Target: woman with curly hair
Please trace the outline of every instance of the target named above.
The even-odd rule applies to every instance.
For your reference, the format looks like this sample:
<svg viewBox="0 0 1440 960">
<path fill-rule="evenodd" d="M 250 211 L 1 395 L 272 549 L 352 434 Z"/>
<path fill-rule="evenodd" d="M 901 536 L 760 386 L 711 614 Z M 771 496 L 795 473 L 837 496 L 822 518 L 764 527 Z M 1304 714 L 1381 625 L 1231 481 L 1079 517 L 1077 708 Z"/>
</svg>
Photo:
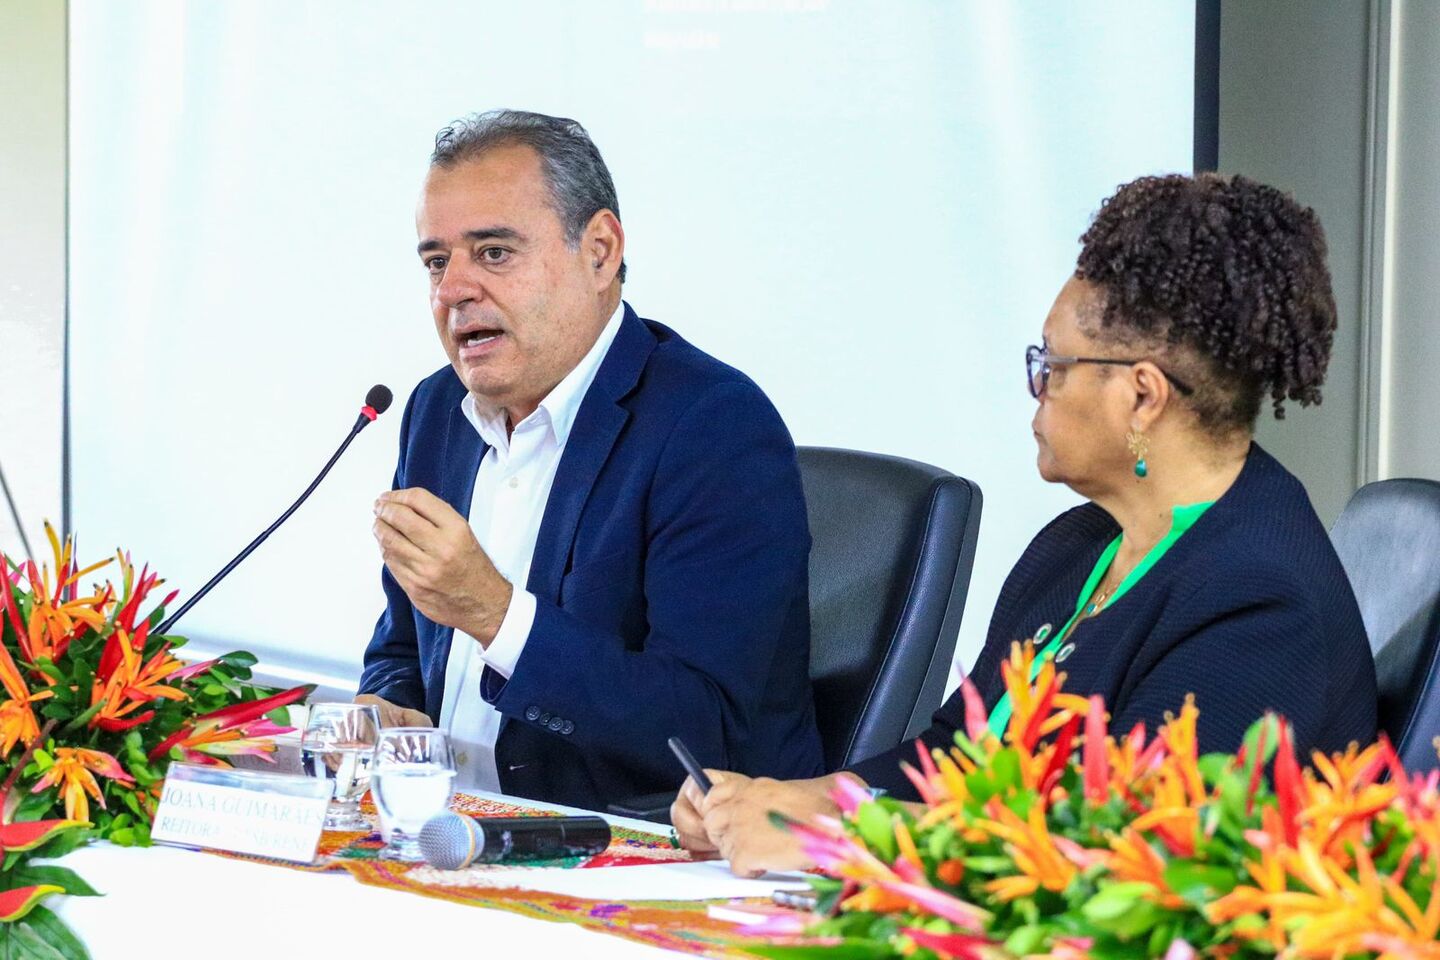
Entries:
<svg viewBox="0 0 1440 960">
<path fill-rule="evenodd" d="M 1042 343 L 1026 350 L 1028 388 L 1039 404 L 1032 423 L 1042 478 L 1069 486 L 1090 501 L 1052 520 L 1027 548 L 1002 587 L 983 650 L 970 673 L 998 734 L 1011 713 L 999 670 L 1014 640 L 1029 638 L 1067 674 L 1066 692 L 1104 696 L 1115 731 L 1143 722 L 1152 730 L 1194 693 L 1201 752 L 1235 750 L 1248 726 L 1270 709 L 1291 722 L 1301 756 L 1370 742 L 1376 734 L 1376 678 L 1363 623 L 1348 580 L 1300 482 L 1252 440 L 1264 397 L 1282 418 L 1284 401 L 1317 404 L 1337 324 L 1322 229 L 1315 214 L 1278 190 L 1244 178 L 1208 175 L 1140 178 L 1106 200 L 1083 238 L 1078 262 L 1044 322 Z M 737 873 L 797 866 L 804 860 L 788 834 L 769 825 L 772 809 L 798 816 L 829 810 L 833 778 L 846 775 L 905 799 L 915 795 L 898 764 L 914 757 L 908 743 L 819 780 L 780 782 L 717 772 L 715 788 L 705 797 L 687 780 L 671 816 L 687 848 L 725 855 Z M 921 739 L 929 746 L 949 747 L 965 713 L 959 690 L 938 711 Z"/>
</svg>

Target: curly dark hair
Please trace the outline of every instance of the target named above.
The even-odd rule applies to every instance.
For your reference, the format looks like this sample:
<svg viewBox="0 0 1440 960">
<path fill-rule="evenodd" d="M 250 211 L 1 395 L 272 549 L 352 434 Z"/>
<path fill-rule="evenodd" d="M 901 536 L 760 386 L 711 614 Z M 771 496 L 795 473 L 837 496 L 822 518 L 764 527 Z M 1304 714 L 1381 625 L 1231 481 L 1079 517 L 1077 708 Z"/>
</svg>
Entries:
<svg viewBox="0 0 1440 960">
<path fill-rule="evenodd" d="M 1108 342 L 1141 342 L 1164 355 L 1168 371 L 1193 385 L 1195 392 L 1188 400 L 1204 428 L 1221 435 L 1254 428 L 1264 393 L 1273 400 L 1276 419 L 1283 418 L 1285 399 L 1318 405 L 1337 324 L 1323 230 L 1315 212 L 1279 190 L 1239 175 L 1142 177 L 1120 187 L 1101 207 L 1083 238 L 1074 276 L 1097 286 L 1104 297 L 1091 335 Z"/>
</svg>

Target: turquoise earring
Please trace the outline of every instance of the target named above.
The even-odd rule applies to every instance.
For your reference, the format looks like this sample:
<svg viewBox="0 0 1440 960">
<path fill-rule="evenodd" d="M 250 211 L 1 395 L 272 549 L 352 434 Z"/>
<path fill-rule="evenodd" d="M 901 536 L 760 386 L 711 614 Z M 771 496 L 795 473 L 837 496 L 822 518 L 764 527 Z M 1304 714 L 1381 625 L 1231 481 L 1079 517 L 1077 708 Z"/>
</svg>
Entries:
<svg viewBox="0 0 1440 960">
<path fill-rule="evenodd" d="M 1126 440 L 1131 454 L 1135 456 L 1136 460 L 1134 471 L 1136 477 L 1142 479 L 1148 476 L 1148 465 L 1146 459 L 1148 451 L 1148 439 L 1142 434 L 1136 431 L 1126 433 Z"/>
</svg>

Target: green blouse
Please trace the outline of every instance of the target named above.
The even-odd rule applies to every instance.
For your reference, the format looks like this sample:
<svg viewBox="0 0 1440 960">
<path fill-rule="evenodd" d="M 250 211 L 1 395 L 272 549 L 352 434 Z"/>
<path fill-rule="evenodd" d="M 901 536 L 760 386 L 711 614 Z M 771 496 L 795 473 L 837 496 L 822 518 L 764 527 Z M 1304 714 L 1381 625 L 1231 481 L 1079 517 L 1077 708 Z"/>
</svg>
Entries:
<svg viewBox="0 0 1440 960">
<path fill-rule="evenodd" d="M 1095 591 L 1107 572 L 1121 544 L 1123 536 L 1117 536 L 1101 554 L 1080 592 L 1074 612 L 1059 632 L 1051 637 L 1048 623 L 1038 631 L 1032 641 L 1037 645 L 1045 643 L 1034 661 L 1030 678 L 1033 682 L 1045 660 L 1054 657 L 1063 650 L 1058 659 L 1063 661 L 1069 652 L 1064 643 L 1083 617 L 1093 615 L 1098 611 L 1087 608 Z M 1112 604 L 1126 594 L 1215 502 L 1208 502 L 1172 507 L 1172 523 L 1168 532 L 1127 575 L 1107 601 Z M 989 716 L 988 727 L 997 737 L 1002 736 L 1013 712 L 1010 694 L 1005 692 Z"/>
</svg>

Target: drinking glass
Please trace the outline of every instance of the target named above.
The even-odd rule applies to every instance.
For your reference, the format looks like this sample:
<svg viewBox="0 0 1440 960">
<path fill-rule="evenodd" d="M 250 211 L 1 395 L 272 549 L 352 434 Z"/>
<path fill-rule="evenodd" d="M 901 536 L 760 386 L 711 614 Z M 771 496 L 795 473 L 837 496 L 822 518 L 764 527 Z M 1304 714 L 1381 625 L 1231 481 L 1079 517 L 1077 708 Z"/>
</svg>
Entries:
<svg viewBox="0 0 1440 960">
<path fill-rule="evenodd" d="M 324 823 L 326 830 L 369 830 L 369 823 L 359 811 L 360 799 L 370 785 L 372 764 L 380 730 L 379 712 L 375 706 L 350 703 L 320 703 L 311 706 L 301 740 L 302 764 L 307 775 L 330 781 L 333 794 Z"/>
<path fill-rule="evenodd" d="M 372 775 L 372 792 L 380 818 L 382 833 L 387 845 L 378 855 L 384 859 L 415 861 L 423 860 L 418 842 L 421 829 L 430 818 L 447 809 L 451 798 L 455 767 L 449 740 L 442 730 L 425 727 L 401 727 L 382 730 L 377 747 Z"/>
</svg>

